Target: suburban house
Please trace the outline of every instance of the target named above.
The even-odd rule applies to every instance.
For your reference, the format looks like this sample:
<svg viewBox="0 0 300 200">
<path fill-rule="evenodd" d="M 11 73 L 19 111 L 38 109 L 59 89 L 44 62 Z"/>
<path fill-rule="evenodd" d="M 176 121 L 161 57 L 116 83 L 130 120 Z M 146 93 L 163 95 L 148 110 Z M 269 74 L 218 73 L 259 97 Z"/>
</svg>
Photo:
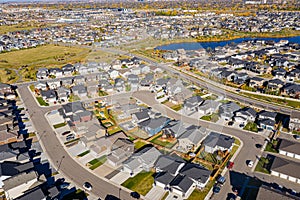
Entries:
<svg viewBox="0 0 300 200">
<path fill-rule="evenodd" d="M 267 86 L 268 89 L 272 91 L 277 91 L 281 89 L 284 85 L 284 82 L 279 79 L 271 79 L 273 80 L 269 80 Z"/>
<path fill-rule="evenodd" d="M 280 145 L 279 148 L 279 154 L 287 156 L 293 158 L 300 159 L 300 143 L 284 139 L 281 139 Z"/>
<path fill-rule="evenodd" d="M 57 92 L 57 96 L 59 101 L 67 102 L 70 94 L 70 90 L 64 87 L 59 87 L 61 88 L 58 88 L 56 92 Z"/>
<path fill-rule="evenodd" d="M 68 103 L 64 105 L 62 105 L 63 117 L 71 122 L 72 125 L 79 124 L 77 123 L 89 121 L 92 119 L 92 113 L 84 108 L 81 102 L 71 102 L 73 103 Z"/>
<path fill-rule="evenodd" d="M 49 74 L 49 70 L 46 68 L 39 68 L 37 72 L 36 77 L 38 79 L 47 79 Z"/>
<path fill-rule="evenodd" d="M 189 98 L 184 101 L 184 106 L 183 106 L 186 111 L 192 112 L 196 112 L 198 111 L 198 107 L 202 104 L 203 100 L 200 96 L 193 96 Z"/>
<path fill-rule="evenodd" d="M 25 172 L 19 174 L 11 177 L 3 181 L 3 190 L 4 188 L 6 198 L 11 199 L 15 199 L 20 196 L 22 195 L 34 185 L 36 186 L 39 185 L 43 184 L 46 180 L 46 179 L 43 174 L 43 176 L 38 177 L 37 173 L 34 171 L 32 171 L 27 173 Z"/>
<path fill-rule="evenodd" d="M 120 78 L 116 78 L 114 82 L 114 88 L 119 92 L 125 91 L 125 81 L 124 80 Z"/>
<path fill-rule="evenodd" d="M 146 120 L 149 120 L 150 118 L 149 113 L 148 115 L 148 110 L 146 109 L 141 110 L 143 111 L 137 112 L 132 114 L 132 121 L 134 124 L 138 124 Z"/>
<path fill-rule="evenodd" d="M 49 71 L 49 75 L 51 76 L 55 76 L 57 78 L 58 77 L 62 77 L 63 75 L 63 71 L 59 68 L 50 68 Z"/>
<path fill-rule="evenodd" d="M 274 130 L 274 127 L 276 123 L 276 118 L 277 114 L 276 112 L 262 111 L 259 113 L 258 114 L 258 118 L 257 116 L 258 126 L 259 124 L 260 128 L 270 130 Z"/>
<path fill-rule="evenodd" d="M 257 112 L 253 109 L 249 107 L 246 107 L 240 110 L 235 113 L 234 121 L 235 121 L 241 124 L 247 124 L 247 122 L 254 122 L 256 118 Z"/>
<path fill-rule="evenodd" d="M 146 120 L 139 123 L 138 124 L 140 128 L 141 128 L 149 134 L 149 136 L 152 136 L 158 133 L 169 123 L 170 119 L 165 117 L 161 117 L 163 116 L 156 118 L 151 118 Z"/>
<path fill-rule="evenodd" d="M 234 102 L 229 102 L 225 104 L 224 104 L 219 107 L 219 114 L 222 119 L 227 120 L 225 121 L 231 120 L 235 113 L 237 111 L 241 109 L 241 107 Z"/>
<path fill-rule="evenodd" d="M 180 149 L 180 151 L 187 152 L 194 149 L 198 147 L 202 141 L 206 136 L 208 132 L 206 128 L 202 127 L 198 127 L 193 125 L 189 127 L 188 127 L 186 132 L 183 133 L 178 139 L 178 149 Z"/>
<path fill-rule="evenodd" d="M 62 69 L 64 75 L 67 76 L 71 76 L 74 71 L 75 70 L 73 65 L 71 64 L 67 64 L 63 66 Z"/>
<path fill-rule="evenodd" d="M 83 85 L 76 85 L 72 87 L 71 90 L 73 94 L 78 96 L 81 97 L 87 97 L 88 93 L 87 92 L 87 88 Z"/>
<path fill-rule="evenodd" d="M 296 162 L 278 157 L 275 157 L 272 164 L 270 171 L 271 171 L 271 175 L 279 177 L 290 181 L 296 183 L 300 184 L 300 176 L 299 172 L 300 170 L 300 166 L 298 162 Z"/>
<path fill-rule="evenodd" d="M 56 79 L 49 79 L 51 80 L 47 80 L 47 85 L 49 88 L 50 89 L 56 89 L 60 87 L 61 85 L 60 80 Z"/>
<path fill-rule="evenodd" d="M 249 86 L 255 88 L 262 88 L 264 84 L 265 80 L 265 79 L 258 77 L 253 77 L 251 78 L 250 79 Z"/>
<path fill-rule="evenodd" d="M 180 158 L 173 157 L 171 156 L 163 155 L 159 157 L 154 166 L 157 174 L 153 183 L 159 187 L 160 187 L 173 192 L 179 195 L 184 198 L 188 198 L 192 192 L 196 187 L 201 189 L 205 187 L 209 180 L 210 175 L 211 171 L 208 170 L 197 164 L 191 163 L 187 163 Z"/>
<path fill-rule="evenodd" d="M 53 103 L 54 102 L 58 99 L 57 98 L 55 91 L 50 89 L 51 90 L 42 91 L 44 90 L 40 91 L 40 93 L 42 97 L 45 101 Z"/>
<path fill-rule="evenodd" d="M 186 125 L 181 121 L 179 120 L 172 120 L 174 121 L 170 121 L 166 127 L 162 130 L 163 132 L 163 137 L 168 137 L 166 138 L 173 137 L 177 138 L 179 137 L 185 132 L 187 131 Z"/>
<path fill-rule="evenodd" d="M 286 84 L 282 89 L 282 93 L 283 95 L 287 95 L 293 98 L 299 99 L 300 97 L 300 85 L 298 84 L 294 84 L 288 83 L 290 84 Z"/>
<path fill-rule="evenodd" d="M 205 100 L 198 108 L 198 112 L 201 114 L 206 115 L 214 113 L 218 110 L 220 105 L 221 105 L 221 103 L 214 100 Z"/>
<path fill-rule="evenodd" d="M 130 175 L 136 174 L 143 170 L 146 171 L 150 171 L 156 161 L 161 154 L 159 150 L 158 150 L 154 147 L 146 147 L 130 156 L 130 158 L 123 162 L 123 169 L 122 171 L 130 173 Z"/>
<path fill-rule="evenodd" d="M 120 164 L 130 157 L 133 154 L 134 150 L 134 143 L 127 139 L 122 138 L 118 138 L 111 147 L 111 152 L 107 157 L 107 163 L 115 167 L 120 166 Z"/>
<path fill-rule="evenodd" d="M 226 151 L 230 152 L 232 148 L 235 141 L 236 140 L 232 137 L 218 133 L 214 132 L 210 132 L 204 140 L 202 144 L 204 147 L 204 151 L 212 154 L 216 152 L 217 151 Z"/>
<path fill-rule="evenodd" d="M 61 86 L 68 87 L 72 86 L 73 82 L 73 78 L 71 77 L 64 77 L 60 79 L 61 85 Z"/>
<path fill-rule="evenodd" d="M 39 81 L 35 83 L 34 86 L 36 89 L 41 90 L 47 90 L 47 86 L 46 82 L 42 81 Z"/>
</svg>

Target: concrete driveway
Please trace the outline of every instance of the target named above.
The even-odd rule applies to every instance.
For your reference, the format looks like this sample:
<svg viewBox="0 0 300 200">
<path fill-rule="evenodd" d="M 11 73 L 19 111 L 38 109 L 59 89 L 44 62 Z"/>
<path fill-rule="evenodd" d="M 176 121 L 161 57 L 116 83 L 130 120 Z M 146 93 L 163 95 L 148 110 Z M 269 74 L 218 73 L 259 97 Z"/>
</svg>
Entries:
<svg viewBox="0 0 300 200">
<path fill-rule="evenodd" d="M 119 173 L 115 175 L 115 176 L 110 179 L 111 181 L 117 184 L 121 184 L 120 185 L 129 178 L 131 177 L 129 173 L 127 172 L 119 172 Z"/>
<path fill-rule="evenodd" d="M 147 193 L 145 197 L 147 198 L 145 199 L 154 200 L 160 200 L 166 192 L 163 188 L 157 186 L 153 186 L 151 190 Z"/>
<path fill-rule="evenodd" d="M 93 170 L 95 174 L 100 175 L 98 176 L 104 177 L 113 172 L 115 169 L 114 169 L 110 167 L 106 164 L 104 164 L 100 166 L 94 170 Z"/>
</svg>

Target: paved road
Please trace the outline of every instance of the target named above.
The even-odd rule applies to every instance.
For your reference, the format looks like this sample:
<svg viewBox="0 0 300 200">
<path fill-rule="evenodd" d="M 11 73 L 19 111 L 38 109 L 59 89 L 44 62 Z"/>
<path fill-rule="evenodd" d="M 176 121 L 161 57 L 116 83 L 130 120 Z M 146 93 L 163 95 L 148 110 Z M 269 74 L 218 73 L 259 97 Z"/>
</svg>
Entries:
<svg viewBox="0 0 300 200">
<path fill-rule="evenodd" d="M 100 50 L 115 53 L 121 54 L 129 56 L 134 56 L 164 70 L 165 70 L 177 75 L 179 77 L 185 79 L 183 80 L 188 80 L 196 85 L 198 85 L 207 90 L 213 93 L 215 93 L 223 96 L 252 106 L 278 112 L 285 114 L 292 116 L 290 117 L 300 118 L 300 111 L 292 108 L 288 108 L 280 106 L 266 102 L 264 102 L 257 100 L 251 99 L 248 97 L 240 96 L 240 95 L 236 93 L 231 93 L 237 89 L 233 88 L 232 87 L 232 91 L 227 91 L 218 87 L 214 84 L 207 82 L 205 82 L 201 80 L 180 72 L 163 64 L 161 64 L 143 56 L 141 56 L 130 53 L 116 49 L 108 48 L 100 48 Z"/>
<path fill-rule="evenodd" d="M 45 152 L 50 160 L 51 163 L 56 169 L 73 182 L 80 188 L 86 180 L 91 183 L 93 187 L 92 194 L 103 199 L 107 194 L 111 194 L 119 197 L 119 194 L 121 194 L 121 199 L 132 200 L 130 196 L 129 190 L 122 188 L 120 191 L 120 186 L 115 185 L 107 180 L 101 178 L 95 175 L 90 171 L 82 166 L 78 163 L 69 155 L 61 144 L 52 128 L 49 124 L 47 120 L 44 115 L 49 111 L 54 109 L 53 107 L 49 108 L 42 108 L 37 105 L 37 103 L 29 91 L 28 87 L 20 87 L 18 90 L 19 94 L 23 100 L 26 107 L 27 107 L 33 123 L 35 127 Z"/>
</svg>

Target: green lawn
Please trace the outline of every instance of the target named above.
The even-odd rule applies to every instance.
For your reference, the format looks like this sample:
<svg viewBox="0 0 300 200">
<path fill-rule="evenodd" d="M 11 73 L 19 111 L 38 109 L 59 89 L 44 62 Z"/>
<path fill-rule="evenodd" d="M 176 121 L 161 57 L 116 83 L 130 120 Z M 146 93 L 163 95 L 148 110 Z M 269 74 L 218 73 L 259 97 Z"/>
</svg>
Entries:
<svg viewBox="0 0 300 200">
<path fill-rule="evenodd" d="M 140 193 L 141 195 L 145 195 L 150 191 L 152 187 L 154 182 L 154 178 L 153 176 L 154 172 L 145 172 L 143 171 L 141 172 L 135 176 L 128 179 L 121 185 L 133 191 Z"/>
<path fill-rule="evenodd" d="M 292 131 L 293 134 L 300 135 L 300 131 L 297 131 L 296 130 Z"/>
<path fill-rule="evenodd" d="M 69 97 L 69 102 L 73 102 L 78 101 L 80 100 L 79 96 L 71 94 Z"/>
<path fill-rule="evenodd" d="M 88 150 L 86 151 L 81 153 L 76 156 L 78 157 L 82 157 L 88 154 L 89 152 L 90 154 L 90 150 Z"/>
<path fill-rule="evenodd" d="M 257 133 L 258 132 L 258 128 L 256 123 L 252 122 L 248 122 L 246 126 L 245 125 L 244 130 L 253 131 L 251 132 L 256 132 Z"/>
<path fill-rule="evenodd" d="M 165 200 L 169 194 L 169 192 L 166 192 L 162 198 L 161 200 Z"/>
<path fill-rule="evenodd" d="M 151 140 L 152 143 L 168 148 L 172 148 L 176 143 L 176 139 L 174 142 L 169 142 L 168 140 L 164 141 L 162 140 L 161 135 L 161 133 L 159 136 L 154 138 L 154 139 Z"/>
<path fill-rule="evenodd" d="M 100 90 L 99 92 L 99 96 L 107 96 L 109 94 L 107 92 Z"/>
<path fill-rule="evenodd" d="M 103 157 L 97 158 L 95 159 L 89 162 L 88 163 L 92 166 L 88 167 L 92 170 L 93 170 L 100 166 L 106 162 L 107 158 L 106 156 L 101 156 Z"/>
<path fill-rule="evenodd" d="M 76 142 L 80 139 L 79 138 L 75 138 L 75 139 L 68 141 L 64 143 L 66 145 Z"/>
<path fill-rule="evenodd" d="M 267 158 L 261 157 L 258 163 L 255 168 L 255 171 L 261 172 L 263 173 L 270 174 L 270 171 L 267 169 L 266 169 L 264 165 L 269 163 L 269 160 Z"/>
<path fill-rule="evenodd" d="M 194 189 L 194 190 L 190 196 L 189 196 L 188 200 L 204 200 L 210 190 L 213 186 L 214 185 L 214 181 L 209 181 L 205 188 L 202 191 L 198 189 Z"/>
<path fill-rule="evenodd" d="M 53 126 L 55 129 L 63 127 L 67 125 L 68 124 L 64 122 L 62 123 L 53 125 Z"/>
<path fill-rule="evenodd" d="M 213 122 L 217 122 L 219 119 L 219 117 L 217 113 L 212 113 L 214 114 L 204 116 L 203 115 L 200 119 Z"/>
<path fill-rule="evenodd" d="M 118 132 L 122 131 L 122 129 L 121 128 L 117 126 L 117 127 L 111 130 L 107 131 L 108 135 L 112 135 Z"/>
<path fill-rule="evenodd" d="M 267 143 L 266 147 L 264 151 L 268 152 L 279 153 L 279 150 L 275 148 L 278 143 L 278 141 L 274 140 L 272 142 L 268 142 L 268 145 Z"/>
<path fill-rule="evenodd" d="M 175 105 L 170 108 L 174 110 L 177 111 L 181 110 L 182 106 L 182 104 L 177 104 L 179 105 Z"/>
<path fill-rule="evenodd" d="M 42 97 L 36 97 L 36 98 L 38 102 L 41 106 L 49 106 L 49 104 L 47 102 L 46 103 Z"/>
<path fill-rule="evenodd" d="M 135 145 L 135 149 L 139 149 L 146 145 L 147 143 L 144 142 L 139 140 L 140 141 L 135 142 L 134 147 Z"/>
</svg>

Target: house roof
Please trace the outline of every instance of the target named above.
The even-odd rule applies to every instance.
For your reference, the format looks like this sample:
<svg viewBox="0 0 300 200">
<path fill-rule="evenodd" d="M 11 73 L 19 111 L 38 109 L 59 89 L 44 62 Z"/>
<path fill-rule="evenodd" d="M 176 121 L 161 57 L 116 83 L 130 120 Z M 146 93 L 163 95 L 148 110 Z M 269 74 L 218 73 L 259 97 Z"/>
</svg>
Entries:
<svg viewBox="0 0 300 200">
<path fill-rule="evenodd" d="M 198 109 L 201 110 L 206 110 L 212 108 L 216 109 L 217 108 L 221 105 L 221 103 L 213 100 L 205 100 L 199 107 Z"/>
<path fill-rule="evenodd" d="M 229 137 L 229 136 L 214 132 L 211 132 L 205 139 L 203 142 L 203 145 L 208 146 L 213 148 L 217 146 L 222 147 L 228 149 L 232 146 L 235 140 L 233 137 Z"/>
<path fill-rule="evenodd" d="M 262 124 L 270 126 L 274 126 L 276 122 L 273 120 L 266 118 L 267 119 L 263 119 L 259 120 L 259 124 Z"/>
<path fill-rule="evenodd" d="M 186 162 L 180 158 L 175 157 L 173 156 L 165 155 L 161 155 L 154 164 L 155 168 L 161 169 L 159 170 L 170 172 L 168 173 L 174 174 L 178 171 L 178 167 L 184 163 Z"/>
<path fill-rule="evenodd" d="M 175 177 L 168 172 L 162 172 L 158 174 L 155 178 L 155 180 L 166 185 L 168 185 L 174 178 Z"/>
<path fill-rule="evenodd" d="M 24 172 L 17 175 L 9 178 L 3 181 L 4 184 L 3 189 L 7 191 L 20 185 L 37 178 L 37 175 L 35 171 L 30 171 L 32 172 L 26 173 Z"/>
<path fill-rule="evenodd" d="M 264 185 L 262 185 L 259 189 L 257 194 L 256 199 L 264 199 L 281 200 L 289 200 L 300 199 L 294 196 L 292 197 L 287 194 L 288 193 L 283 193 L 279 191 L 272 188 L 268 187 Z"/>
<path fill-rule="evenodd" d="M 191 142 L 196 145 L 197 144 L 205 137 L 207 133 L 207 129 L 203 127 L 197 128 L 199 127 L 192 127 L 191 129 L 187 128 L 189 129 L 181 135 L 179 139 L 187 139 Z"/>
<path fill-rule="evenodd" d="M 279 149 L 287 152 L 294 153 L 300 155 L 300 143 L 298 142 L 296 142 L 284 139 L 281 139 L 281 140 L 280 144 Z"/>
<path fill-rule="evenodd" d="M 195 104 L 203 102 L 203 99 L 199 96 L 193 96 L 185 100 L 185 104 Z"/>
<path fill-rule="evenodd" d="M 198 181 L 202 183 L 204 183 L 209 179 L 211 172 L 212 171 L 210 171 L 198 164 L 192 163 L 186 163 L 184 167 L 180 170 L 180 174 L 184 175 Z"/>
<path fill-rule="evenodd" d="M 132 114 L 135 115 L 138 120 L 149 119 L 150 117 L 148 113 L 148 110 L 142 110 L 142 111 Z"/>
<path fill-rule="evenodd" d="M 279 172 L 280 173 L 297 178 L 299 179 L 300 177 L 299 170 L 300 172 L 300 163 L 285 159 L 279 157 L 275 157 L 273 163 L 271 167 L 271 171 Z"/>
<path fill-rule="evenodd" d="M 258 113 L 259 117 L 263 117 L 274 118 L 278 115 L 277 114 L 276 112 L 271 112 L 263 110 L 263 112 L 262 110 L 259 114 Z"/>
<path fill-rule="evenodd" d="M 165 117 L 158 117 L 160 118 L 149 119 L 139 123 L 140 126 L 145 127 L 152 129 L 156 129 L 165 125 L 169 120 L 169 118 Z"/>
<path fill-rule="evenodd" d="M 188 177 L 184 175 L 178 174 L 180 175 L 178 175 L 170 182 L 170 186 L 172 186 L 184 192 L 184 193 L 188 191 L 193 184 L 193 181 Z"/>
<path fill-rule="evenodd" d="M 29 190 L 29 192 L 27 192 L 21 196 L 14 199 L 17 200 L 31 200 L 36 199 L 34 200 L 44 199 L 46 197 L 41 188 L 38 188 L 34 190 Z"/>
<path fill-rule="evenodd" d="M 183 133 L 187 131 L 187 130 L 183 122 L 179 120 L 175 120 L 177 121 L 173 121 L 169 122 L 169 123 L 164 129 L 167 133 L 170 132 L 172 133 L 170 134 L 176 134 L 178 138 L 179 137 L 183 134 Z"/>
</svg>

